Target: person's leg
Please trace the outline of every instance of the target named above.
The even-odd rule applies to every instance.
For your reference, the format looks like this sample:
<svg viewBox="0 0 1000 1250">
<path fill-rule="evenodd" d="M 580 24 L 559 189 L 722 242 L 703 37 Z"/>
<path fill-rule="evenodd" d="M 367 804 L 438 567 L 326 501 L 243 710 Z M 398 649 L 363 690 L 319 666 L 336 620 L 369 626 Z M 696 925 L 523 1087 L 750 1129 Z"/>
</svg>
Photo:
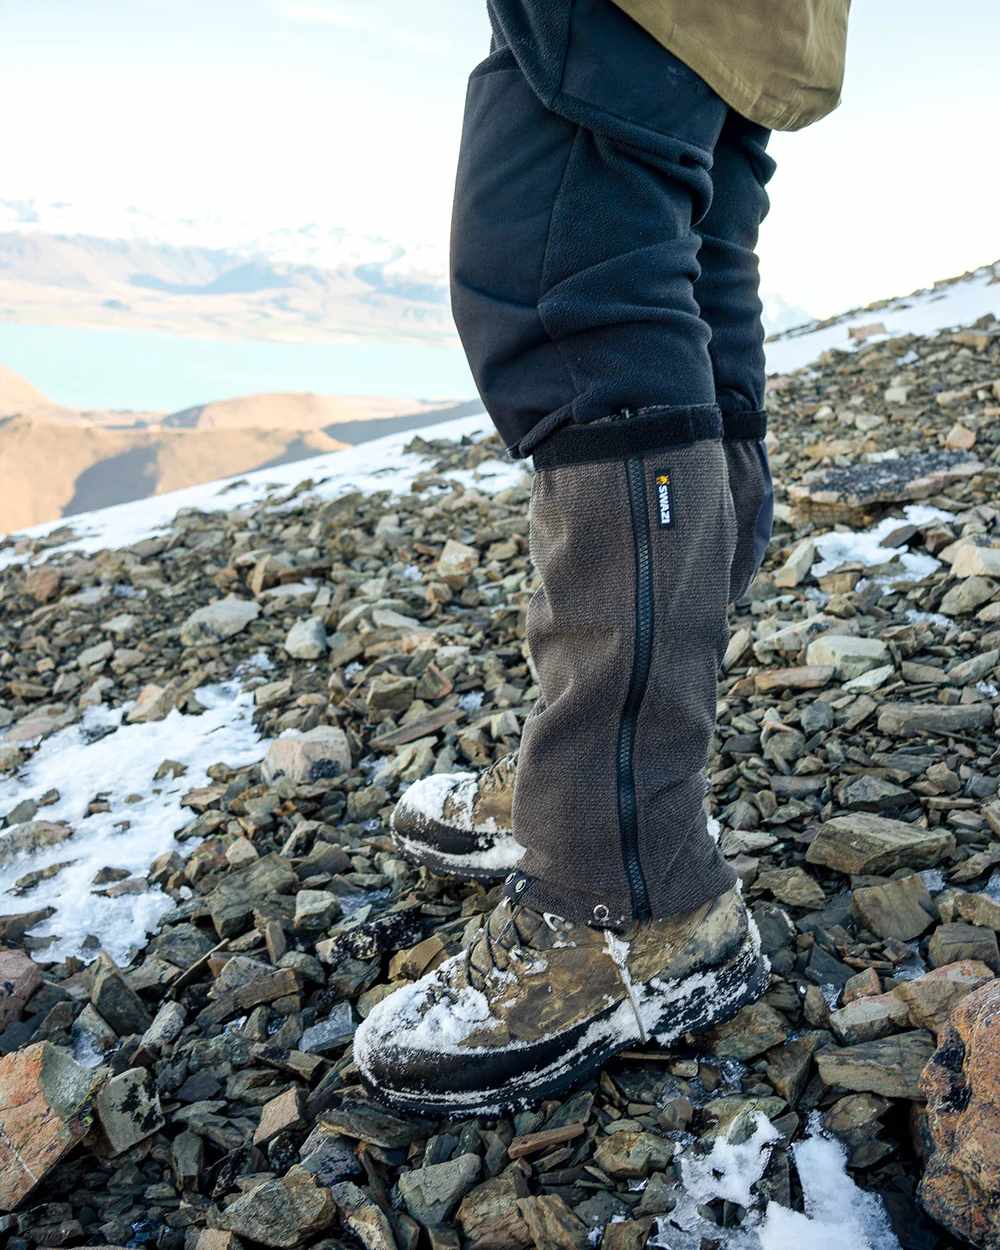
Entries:
<svg viewBox="0 0 1000 1250">
<path fill-rule="evenodd" d="M 706 830 L 704 768 L 714 723 L 716 669 L 724 647 L 729 574 L 735 531 L 706 326 L 694 298 L 699 240 L 692 227 L 710 206 L 712 153 L 729 110 L 704 83 L 606 0 L 574 5 L 561 93 L 553 108 L 543 103 L 527 75 L 536 71 L 503 46 L 472 76 L 457 186 L 453 232 L 453 304 L 457 323 L 485 403 L 509 446 L 535 454 L 530 546 L 543 585 L 529 608 L 528 636 L 543 695 L 525 726 L 514 795 L 513 824 L 535 900 L 549 912 L 612 925 L 682 913 L 724 892 L 734 881 Z M 505 17 L 531 8 L 504 0 Z"/>
<path fill-rule="evenodd" d="M 716 398 L 722 413 L 724 446 L 737 519 L 737 546 L 731 573 L 731 601 L 742 597 L 764 556 L 771 529 L 773 494 L 763 438 L 766 432 L 764 335 L 759 294 L 759 269 L 756 251 L 759 227 L 769 208 L 766 186 L 774 171 L 774 163 L 766 151 L 770 131 L 730 111 L 714 151 L 712 204 L 697 228 L 702 241 L 698 256 L 701 272 L 693 293 L 712 336 L 709 344 Z"/>
<path fill-rule="evenodd" d="M 712 152 L 729 110 L 709 88 L 606 0 L 493 0 L 503 43 L 472 78 L 456 195 L 453 276 L 454 312 L 485 404 L 509 446 L 535 458 L 529 545 L 542 584 L 528 608 L 527 633 L 542 696 L 525 725 L 513 793 L 513 829 L 525 852 L 478 940 L 428 976 L 381 1001 L 357 1031 L 354 1055 L 364 1082 L 393 1107 L 422 1114 L 479 1112 L 550 1095 L 582 1079 L 619 1050 L 655 1038 L 661 1045 L 719 1022 L 764 991 L 768 969 L 732 873 L 707 831 L 704 797 L 736 532 L 706 327 L 693 296 L 699 242 L 692 228 L 710 204 Z M 440 782 L 429 787 L 417 829 L 450 824 L 449 805 L 492 819 L 471 786 L 450 791 Z M 564 54 L 532 61 L 561 14 Z M 550 64 L 561 66 L 558 91 L 542 91 Z M 530 38 L 515 26 L 517 17 L 538 18 Z"/>
</svg>

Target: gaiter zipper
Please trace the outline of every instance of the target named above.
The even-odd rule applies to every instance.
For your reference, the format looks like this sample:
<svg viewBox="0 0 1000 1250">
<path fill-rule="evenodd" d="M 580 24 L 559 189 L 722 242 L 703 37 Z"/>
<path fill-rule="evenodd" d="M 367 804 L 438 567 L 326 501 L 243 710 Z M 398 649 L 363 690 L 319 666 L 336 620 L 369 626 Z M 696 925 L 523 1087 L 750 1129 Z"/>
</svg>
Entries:
<svg viewBox="0 0 1000 1250">
<path fill-rule="evenodd" d="M 651 541 L 644 467 L 641 458 L 633 457 L 625 462 L 634 541 L 636 567 L 635 642 L 629 689 L 619 724 L 617 748 L 617 782 L 619 823 L 625 872 L 630 890 L 634 919 L 649 919 L 651 914 L 648 893 L 639 858 L 634 752 L 638 717 L 648 681 L 651 659 L 654 613 Z"/>
</svg>

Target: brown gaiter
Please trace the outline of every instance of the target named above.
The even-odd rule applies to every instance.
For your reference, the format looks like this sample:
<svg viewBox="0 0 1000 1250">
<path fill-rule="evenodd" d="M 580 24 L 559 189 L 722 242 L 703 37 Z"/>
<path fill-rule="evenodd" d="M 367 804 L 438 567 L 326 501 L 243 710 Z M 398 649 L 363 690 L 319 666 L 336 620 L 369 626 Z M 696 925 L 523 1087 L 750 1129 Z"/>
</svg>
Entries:
<svg viewBox="0 0 1000 1250">
<path fill-rule="evenodd" d="M 524 728 L 513 807 L 514 835 L 527 849 L 517 872 L 534 879 L 531 906 L 606 928 L 684 913 L 729 889 L 736 880 L 706 829 L 706 764 L 715 722 L 716 676 L 727 638 L 727 603 L 737 526 L 721 439 L 695 435 L 696 441 L 669 441 L 668 424 L 652 415 L 563 431 L 536 451 L 531 508 L 531 551 L 541 583 L 528 608 L 527 635 L 542 694 Z"/>
</svg>

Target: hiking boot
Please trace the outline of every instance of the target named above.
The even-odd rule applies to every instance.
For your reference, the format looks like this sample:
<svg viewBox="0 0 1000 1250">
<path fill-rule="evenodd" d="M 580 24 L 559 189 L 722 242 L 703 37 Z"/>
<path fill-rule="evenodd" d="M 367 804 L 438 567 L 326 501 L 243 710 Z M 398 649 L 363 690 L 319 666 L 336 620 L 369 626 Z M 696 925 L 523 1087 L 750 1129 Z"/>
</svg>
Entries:
<svg viewBox="0 0 1000 1250">
<path fill-rule="evenodd" d="M 490 881 L 504 878 L 518 862 L 524 849 L 514 840 L 511 829 L 511 813 L 517 757 L 517 752 L 501 758 L 479 775 L 469 772 L 434 774 L 415 782 L 397 803 L 389 823 L 395 843 L 405 857 L 432 870 L 466 880 Z"/>
<path fill-rule="evenodd" d="M 534 910 L 521 900 L 530 898 L 532 881 L 515 873 L 507 892 L 472 945 L 417 982 L 392 993 L 372 1010 L 355 1035 L 354 1057 L 366 1087 L 393 1110 L 428 1117 L 490 1115 L 559 1094 L 587 1079 L 619 1051 L 639 1046 L 669 1047 L 685 1034 L 702 1032 L 728 1019 L 764 992 L 769 975 L 757 930 L 736 888 L 683 916 L 632 925 L 619 934 Z"/>
</svg>

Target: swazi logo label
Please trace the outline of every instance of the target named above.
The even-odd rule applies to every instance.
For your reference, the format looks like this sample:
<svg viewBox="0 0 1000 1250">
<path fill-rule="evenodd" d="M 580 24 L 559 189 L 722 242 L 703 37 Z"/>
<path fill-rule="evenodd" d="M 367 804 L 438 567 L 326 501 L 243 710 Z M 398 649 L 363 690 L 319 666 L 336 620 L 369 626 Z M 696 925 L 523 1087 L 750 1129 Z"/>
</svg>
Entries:
<svg viewBox="0 0 1000 1250">
<path fill-rule="evenodd" d="M 660 528 L 672 528 L 674 521 L 674 513 L 671 489 L 671 475 L 668 469 L 656 475 L 655 481 L 657 497 L 659 524 Z"/>
</svg>

